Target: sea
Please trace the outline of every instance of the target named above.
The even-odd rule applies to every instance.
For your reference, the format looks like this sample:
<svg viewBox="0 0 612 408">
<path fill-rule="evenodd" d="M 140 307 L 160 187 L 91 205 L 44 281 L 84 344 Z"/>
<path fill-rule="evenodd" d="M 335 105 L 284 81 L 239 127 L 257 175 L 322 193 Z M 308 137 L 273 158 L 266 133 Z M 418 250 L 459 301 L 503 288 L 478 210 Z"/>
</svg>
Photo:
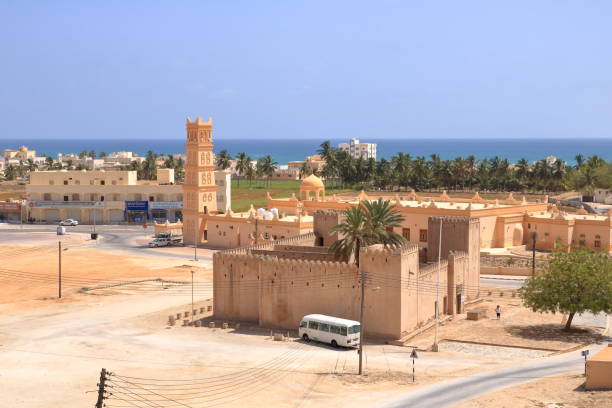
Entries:
<svg viewBox="0 0 612 408">
<path fill-rule="evenodd" d="M 525 157 L 530 163 L 553 155 L 573 165 L 575 155 L 580 153 L 586 157 L 596 154 L 608 161 L 612 159 L 612 138 L 584 139 L 462 139 L 458 138 L 446 139 L 415 139 L 374 139 L 361 141 L 377 143 L 377 158 L 390 158 L 400 152 L 409 154 L 413 157 L 437 154 L 443 159 L 453 159 L 460 156 L 474 155 L 477 159 L 489 158 L 496 156 L 507 159 L 513 163 Z M 0 150 L 17 148 L 24 145 L 31 149 L 37 150 L 37 155 L 45 155 L 56 157 L 58 153 L 77 153 L 84 150 L 109 153 L 120 151 L 132 151 L 143 157 L 149 149 L 158 154 L 173 154 L 185 152 L 184 139 L 22 139 L 0 139 Z M 303 160 L 305 156 L 315 154 L 323 139 L 293 139 L 289 140 L 269 139 L 227 139 L 219 138 L 214 141 L 214 151 L 227 150 L 233 155 L 243 151 L 254 159 L 270 154 L 278 164 L 285 164 L 290 161 Z M 331 139 L 331 144 L 336 147 L 347 140 Z"/>
</svg>

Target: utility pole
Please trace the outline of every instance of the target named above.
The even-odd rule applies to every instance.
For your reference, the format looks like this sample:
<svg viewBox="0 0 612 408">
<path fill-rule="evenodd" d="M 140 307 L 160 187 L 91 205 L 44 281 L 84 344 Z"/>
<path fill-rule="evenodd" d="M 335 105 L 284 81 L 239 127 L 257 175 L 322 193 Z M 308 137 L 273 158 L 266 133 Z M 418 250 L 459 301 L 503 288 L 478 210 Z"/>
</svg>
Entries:
<svg viewBox="0 0 612 408">
<path fill-rule="evenodd" d="M 105 369 L 106 368 L 102 368 L 98 385 L 98 396 L 95 408 L 102 408 L 104 399 L 106 375 L 107 373 Z"/>
<path fill-rule="evenodd" d="M 62 248 L 61 241 L 58 241 L 58 296 L 61 300 L 62 295 L 61 284 L 62 261 Z"/>
<path fill-rule="evenodd" d="M 439 315 L 439 297 L 440 275 L 441 252 L 442 242 L 442 225 L 443 221 L 442 218 L 439 218 L 440 222 L 439 232 L 438 253 L 438 263 L 436 285 L 436 301 L 435 306 L 436 304 L 435 315 L 435 328 L 434 343 L 432 347 L 432 351 L 437 352 L 438 350 L 438 337 Z"/>
<path fill-rule="evenodd" d="M 532 233 L 531 231 L 532 243 L 532 276 L 535 276 L 536 258 L 536 240 L 537 232 L 533 231 Z"/>
<path fill-rule="evenodd" d="M 365 296 L 365 271 L 361 270 L 361 294 L 360 317 L 360 332 L 359 355 L 359 375 L 363 375 L 363 368 L 362 364 L 364 348 L 365 334 L 364 326 Z"/>
</svg>

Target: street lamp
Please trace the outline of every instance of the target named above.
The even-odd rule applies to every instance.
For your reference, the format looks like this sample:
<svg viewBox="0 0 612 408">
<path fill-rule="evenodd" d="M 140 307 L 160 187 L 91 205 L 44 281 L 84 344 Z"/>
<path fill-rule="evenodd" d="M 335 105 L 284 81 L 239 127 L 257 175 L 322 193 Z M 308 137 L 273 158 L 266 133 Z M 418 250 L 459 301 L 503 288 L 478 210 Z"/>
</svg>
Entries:
<svg viewBox="0 0 612 408">
<path fill-rule="evenodd" d="M 536 256 L 536 242 L 537 232 L 533 231 L 532 233 L 531 231 L 532 245 L 532 276 L 535 276 Z"/>
</svg>

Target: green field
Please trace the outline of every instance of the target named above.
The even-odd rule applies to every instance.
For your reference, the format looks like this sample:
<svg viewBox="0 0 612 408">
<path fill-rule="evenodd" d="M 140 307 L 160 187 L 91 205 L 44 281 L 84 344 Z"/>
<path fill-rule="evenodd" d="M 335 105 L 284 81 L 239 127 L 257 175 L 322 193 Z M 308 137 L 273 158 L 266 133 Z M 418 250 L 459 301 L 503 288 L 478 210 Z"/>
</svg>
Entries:
<svg viewBox="0 0 612 408">
<path fill-rule="evenodd" d="M 255 208 L 266 207 L 266 192 L 269 192 L 273 198 L 289 198 L 293 192 L 299 199 L 299 189 L 301 180 L 271 180 L 268 186 L 265 181 L 252 181 L 251 183 L 247 180 L 232 180 L 232 210 L 236 212 L 247 211 L 252 203 Z M 334 194 L 353 191 L 352 189 L 332 189 L 326 188 L 326 194 Z"/>
</svg>

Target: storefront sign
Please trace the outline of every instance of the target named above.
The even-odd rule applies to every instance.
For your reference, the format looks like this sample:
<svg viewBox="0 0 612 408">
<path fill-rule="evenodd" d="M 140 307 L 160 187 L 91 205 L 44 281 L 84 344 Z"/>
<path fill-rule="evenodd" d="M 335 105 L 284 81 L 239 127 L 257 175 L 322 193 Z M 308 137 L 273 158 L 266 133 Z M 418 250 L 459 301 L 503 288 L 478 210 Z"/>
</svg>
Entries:
<svg viewBox="0 0 612 408">
<path fill-rule="evenodd" d="M 163 202 L 159 201 L 161 202 L 150 202 L 150 208 L 153 209 L 182 209 L 183 207 L 183 202 Z"/>
<path fill-rule="evenodd" d="M 126 210 L 131 211 L 148 211 L 148 201 L 125 201 L 125 206 Z"/>
<path fill-rule="evenodd" d="M 0 202 L 0 212 L 20 212 L 21 207 L 21 203 L 14 203 Z"/>
<path fill-rule="evenodd" d="M 75 209 L 100 208 L 104 208 L 104 202 L 100 201 L 29 201 L 27 205 L 31 208 L 71 208 Z"/>
</svg>

